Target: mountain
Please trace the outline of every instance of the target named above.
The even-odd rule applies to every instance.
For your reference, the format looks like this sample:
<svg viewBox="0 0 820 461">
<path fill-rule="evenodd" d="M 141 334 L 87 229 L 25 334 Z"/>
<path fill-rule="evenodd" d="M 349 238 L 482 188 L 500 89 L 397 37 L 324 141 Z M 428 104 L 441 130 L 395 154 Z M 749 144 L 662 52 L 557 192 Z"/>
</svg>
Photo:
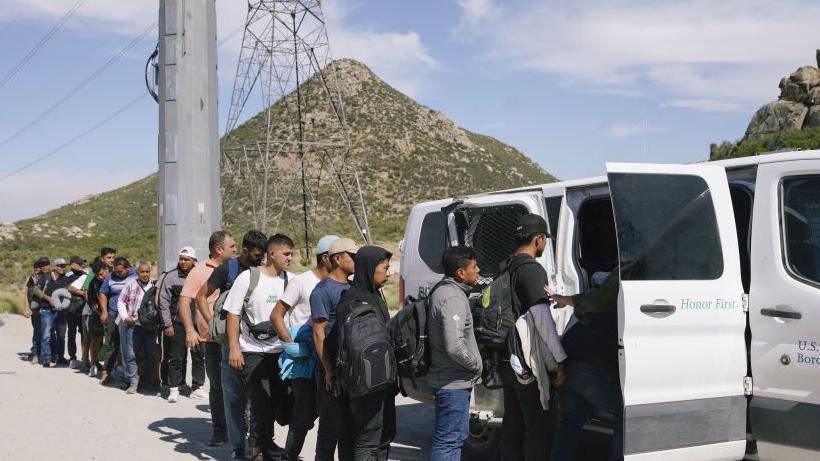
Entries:
<svg viewBox="0 0 820 461">
<path fill-rule="evenodd" d="M 439 198 L 555 181 L 553 177 L 523 153 L 491 137 L 474 133 L 459 127 L 442 113 L 419 104 L 385 83 L 363 64 L 349 59 L 334 61 L 324 72 L 322 77 L 336 77 L 350 133 L 350 150 L 346 158 L 348 165 L 358 170 L 374 241 L 395 242 L 401 238 L 409 209 L 415 203 Z M 157 234 L 156 201 L 157 177 L 153 174 L 127 186 L 77 201 L 37 217 L 13 223 L 0 223 L 0 252 L 5 255 L 0 265 L 0 287 L 19 286 L 28 272 L 32 261 L 39 255 L 67 257 L 75 253 L 90 258 L 104 245 L 116 247 L 121 254 L 133 259 L 156 259 Z M 255 226 L 252 201 L 257 200 L 259 179 L 223 169 L 222 186 L 225 228 L 238 235 Z M 313 187 L 311 194 L 312 234 L 337 233 L 355 236 L 351 221 L 329 180 Z M 264 137 L 266 112 L 261 112 L 222 138 L 222 147 L 246 145 Z M 301 197 L 301 192 L 282 206 L 282 216 L 276 229 L 296 237 L 301 235 Z M 271 110 L 275 139 L 290 138 L 293 132 L 288 113 L 288 103 L 296 95 L 290 94 L 274 104 Z M 303 114 L 312 136 L 321 137 L 331 115 L 328 109 Z M 314 76 L 302 85 L 302 97 L 308 102 L 321 95 L 323 80 Z M 280 154 L 275 161 L 284 165 L 295 160 L 294 154 Z M 274 230 L 269 222 L 262 228 L 267 232 Z M 251 171 L 259 165 L 247 165 Z"/>
<path fill-rule="evenodd" d="M 710 145 L 710 160 L 747 156 L 787 149 L 820 149 L 820 49 L 817 54 L 817 66 L 802 66 L 779 82 L 780 93 L 778 100 L 767 104 L 758 109 L 752 118 L 743 137 L 735 142 L 726 142 Z"/>
</svg>

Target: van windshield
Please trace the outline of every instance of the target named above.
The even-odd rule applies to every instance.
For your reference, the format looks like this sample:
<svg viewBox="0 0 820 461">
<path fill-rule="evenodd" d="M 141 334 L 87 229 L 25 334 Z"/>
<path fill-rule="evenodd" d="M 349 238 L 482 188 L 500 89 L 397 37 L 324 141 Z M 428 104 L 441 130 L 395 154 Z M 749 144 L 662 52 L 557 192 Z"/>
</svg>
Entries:
<svg viewBox="0 0 820 461">
<path fill-rule="evenodd" d="M 816 286 L 820 284 L 820 175 L 788 177 L 784 179 L 781 186 L 781 203 L 783 243 L 787 268 L 791 274 L 801 280 Z"/>
</svg>

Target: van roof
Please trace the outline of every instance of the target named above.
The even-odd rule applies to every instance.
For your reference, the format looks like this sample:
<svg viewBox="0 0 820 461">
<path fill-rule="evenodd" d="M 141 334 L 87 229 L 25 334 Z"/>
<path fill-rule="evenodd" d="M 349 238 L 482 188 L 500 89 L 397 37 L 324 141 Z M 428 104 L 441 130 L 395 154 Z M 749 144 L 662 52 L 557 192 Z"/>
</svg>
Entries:
<svg viewBox="0 0 820 461">
<path fill-rule="evenodd" d="M 802 151 L 784 151 L 740 158 L 712 161 L 694 162 L 690 164 L 702 164 L 707 163 L 720 166 L 729 169 L 739 169 L 750 166 L 769 163 L 803 160 L 820 159 L 820 150 L 806 150 Z M 509 189 L 472 194 L 458 197 L 479 197 L 507 193 L 533 191 L 542 191 L 547 194 L 551 191 L 562 191 L 563 189 L 604 183 L 608 180 L 606 175 L 575 179 Z M 416 205 L 431 204 L 435 202 L 448 201 L 453 198 L 444 199 L 421 203 Z"/>
</svg>

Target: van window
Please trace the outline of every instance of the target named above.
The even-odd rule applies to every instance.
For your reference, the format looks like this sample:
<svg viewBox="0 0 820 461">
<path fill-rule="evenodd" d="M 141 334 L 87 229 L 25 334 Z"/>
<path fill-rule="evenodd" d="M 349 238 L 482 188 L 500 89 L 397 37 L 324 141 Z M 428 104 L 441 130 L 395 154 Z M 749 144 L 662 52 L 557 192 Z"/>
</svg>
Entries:
<svg viewBox="0 0 820 461">
<path fill-rule="evenodd" d="M 748 187 L 735 184 L 730 184 L 730 192 L 733 208 L 738 240 L 741 274 L 742 283 L 744 288 L 744 293 L 749 293 L 750 285 L 751 266 L 750 257 L 750 235 L 753 204 L 753 193 Z"/>
<path fill-rule="evenodd" d="M 562 196 L 558 196 L 556 197 L 549 197 L 545 198 L 545 202 L 551 235 L 552 246 L 555 251 L 555 243 L 558 237 L 558 223 L 560 215 L 560 210 L 562 202 Z"/>
<path fill-rule="evenodd" d="M 701 177 L 690 175 L 636 174 L 609 174 L 614 207 L 622 280 L 712 280 L 720 278 L 723 272 L 722 248 L 711 194 L 707 184 Z"/>
<path fill-rule="evenodd" d="M 509 204 L 483 207 L 465 207 L 457 211 L 464 219 L 456 219 L 457 227 L 461 243 L 474 248 L 477 254 L 477 261 L 481 269 L 482 277 L 495 277 L 500 263 L 512 254 L 516 249 L 514 234 L 519 218 L 529 212 L 525 206 L 518 204 Z"/>
<path fill-rule="evenodd" d="M 433 271 L 440 274 L 444 273 L 442 261 L 442 257 L 446 247 L 446 239 L 447 225 L 445 212 L 437 211 L 428 214 L 424 217 L 418 243 L 418 247 L 419 255 L 428 267 Z"/>
<path fill-rule="evenodd" d="M 815 285 L 820 285 L 820 175 L 785 178 L 782 182 L 781 189 L 781 202 L 783 242 L 787 268 L 791 274 L 799 279 Z"/>
</svg>

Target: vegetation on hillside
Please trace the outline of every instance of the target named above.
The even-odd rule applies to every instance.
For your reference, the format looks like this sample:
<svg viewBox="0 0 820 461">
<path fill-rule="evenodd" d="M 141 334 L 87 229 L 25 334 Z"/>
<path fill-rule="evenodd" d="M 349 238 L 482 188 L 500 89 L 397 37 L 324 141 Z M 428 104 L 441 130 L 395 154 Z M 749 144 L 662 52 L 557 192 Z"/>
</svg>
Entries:
<svg viewBox="0 0 820 461">
<path fill-rule="evenodd" d="M 791 129 L 762 136 L 760 139 L 748 140 L 736 143 L 726 142 L 713 146 L 710 155 L 710 160 L 717 160 L 757 155 L 763 153 L 797 149 L 804 150 L 820 149 L 820 126 L 808 129 Z"/>
</svg>

